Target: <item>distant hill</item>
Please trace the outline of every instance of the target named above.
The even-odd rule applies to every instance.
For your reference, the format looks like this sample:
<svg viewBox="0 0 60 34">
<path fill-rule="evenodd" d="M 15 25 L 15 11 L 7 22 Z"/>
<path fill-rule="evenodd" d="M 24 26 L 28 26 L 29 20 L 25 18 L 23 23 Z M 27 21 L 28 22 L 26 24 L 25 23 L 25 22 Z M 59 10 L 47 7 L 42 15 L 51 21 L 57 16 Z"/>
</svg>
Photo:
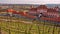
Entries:
<svg viewBox="0 0 60 34">
<path fill-rule="evenodd" d="M 57 6 L 60 7 L 60 4 L 45 4 L 49 7 L 53 7 Z"/>
<path fill-rule="evenodd" d="M 39 4 L 35 5 L 37 4 L 0 4 L 0 6 L 31 6 L 31 5 L 35 6 L 39 6 Z M 60 8 L 60 4 L 45 4 L 46 6 L 51 7 L 59 6 Z"/>
</svg>

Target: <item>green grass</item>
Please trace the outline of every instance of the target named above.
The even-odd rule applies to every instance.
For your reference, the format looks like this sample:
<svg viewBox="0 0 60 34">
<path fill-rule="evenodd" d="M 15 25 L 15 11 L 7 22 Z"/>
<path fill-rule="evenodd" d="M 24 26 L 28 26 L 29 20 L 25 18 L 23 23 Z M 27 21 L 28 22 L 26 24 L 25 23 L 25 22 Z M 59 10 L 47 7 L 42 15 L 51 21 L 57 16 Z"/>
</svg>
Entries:
<svg viewBox="0 0 60 34">
<path fill-rule="evenodd" d="M 48 23 L 45 23 L 46 24 L 48 24 L 50 25 L 44 25 L 44 23 L 44 22 L 40 22 L 36 21 L 31 24 L 28 24 L 20 22 L 9 22 L 1 21 L 0 24 L 1 31 L 4 30 L 2 31 L 7 33 L 5 34 L 10 34 L 8 33 L 13 34 L 60 34 L 60 27 L 58 27 L 51 25 Z M 28 20 L 23 19 L 26 21 Z M 23 20 L 22 18 L 21 20 Z"/>
</svg>

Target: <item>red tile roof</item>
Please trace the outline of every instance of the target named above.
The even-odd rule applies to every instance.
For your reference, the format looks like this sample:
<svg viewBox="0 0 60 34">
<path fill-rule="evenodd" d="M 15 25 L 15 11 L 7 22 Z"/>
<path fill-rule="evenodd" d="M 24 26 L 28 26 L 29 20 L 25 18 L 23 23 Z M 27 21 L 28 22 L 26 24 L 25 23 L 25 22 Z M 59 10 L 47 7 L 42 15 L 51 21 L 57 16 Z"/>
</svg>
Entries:
<svg viewBox="0 0 60 34">
<path fill-rule="evenodd" d="M 41 5 L 36 8 L 38 9 L 47 9 L 47 6 L 43 5 Z"/>
<path fill-rule="evenodd" d="M 16 10 L 11 9 L 7 9 L 7 12 L 14 12 Z"/>
<path fill-rule="evenodd" d="M 31 8 L 30 11 L 37 11 L 37 8 Z"/>
</svg>

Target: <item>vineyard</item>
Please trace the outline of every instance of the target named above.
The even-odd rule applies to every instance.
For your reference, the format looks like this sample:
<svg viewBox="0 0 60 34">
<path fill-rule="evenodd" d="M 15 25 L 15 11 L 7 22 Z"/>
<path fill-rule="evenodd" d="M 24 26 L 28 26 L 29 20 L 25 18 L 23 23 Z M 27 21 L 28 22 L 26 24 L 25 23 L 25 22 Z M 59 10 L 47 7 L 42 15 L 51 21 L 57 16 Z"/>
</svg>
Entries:
<svg viewBox="0 0 60 34">
<path fill-rule="evenodd" d="M 54 26 L 55 24 L 45 22 L 41 21 L 40 22 L 36 21 L 35 21 L 31 23 L 26 23 L 22 22 L 23 21 L 28 21 L 29 22 L 29 21 L 29 20 L 21 18 L 15 18 L 14 19 L 10 17 L 0 17 L 0 29 L 0 34 L 60 34 L 60 27 L 56 26 Z M 10 21 L 5 21 L 1 20 L 2 19 L 8 19 L 6 20 L 10 19 Z M 18 19 L 18 21 L 14 22 L 11 20 L 17 20 Z M 30 21 L 31 22 L 31 19 Z"/>
</svg>

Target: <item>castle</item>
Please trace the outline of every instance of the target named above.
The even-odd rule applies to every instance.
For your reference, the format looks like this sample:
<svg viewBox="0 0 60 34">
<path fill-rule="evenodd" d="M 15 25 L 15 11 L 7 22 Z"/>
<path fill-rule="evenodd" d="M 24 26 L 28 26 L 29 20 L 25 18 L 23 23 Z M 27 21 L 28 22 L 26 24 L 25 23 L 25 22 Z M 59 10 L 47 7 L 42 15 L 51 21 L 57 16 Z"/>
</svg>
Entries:
<svg viewBox="0 0 60 34">
<path fill-rule="evenodd" d="M 53 17 L 59 17 L 59 10 L 60 8 L 58 6 L 53 8 L 49 8 L 45 5 L 41 5 L 35 8 L 31 8 L 29 12 L 29 14 L 35 15 L 36 14 L 42 13 L 47 16 L 53 16 L 51 17 L 55 16 Z"/>
</svg>

